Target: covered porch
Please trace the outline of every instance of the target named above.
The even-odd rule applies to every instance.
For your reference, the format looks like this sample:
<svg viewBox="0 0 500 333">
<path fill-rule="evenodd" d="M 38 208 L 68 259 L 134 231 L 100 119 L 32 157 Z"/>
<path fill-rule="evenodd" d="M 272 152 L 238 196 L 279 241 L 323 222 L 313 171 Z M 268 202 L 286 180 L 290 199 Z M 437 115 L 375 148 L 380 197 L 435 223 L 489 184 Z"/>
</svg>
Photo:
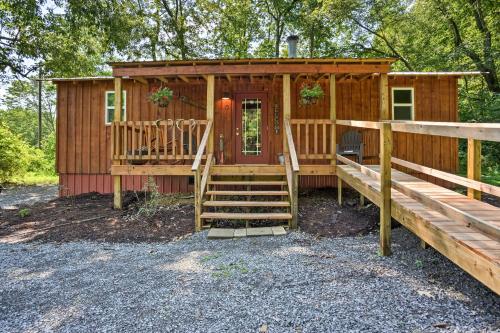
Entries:
<svg viewBox="0 0 500 333">
<path fill-rule="evenodd" d="M 136 175 L 159 175 L 190 176 L 194 178 L 196 209 L 196 230 L 202 229 L 203 202 L 208 196 L 213 203 L 220 193 L 211 192 L 210 187 L 219 177 L 228 176 L 254 177 L 254 184 L 247 181 L 247 185 L 263 185 L 260 177 L 276 175 L 283 178 L 284 182 L 275 192 L 287 203 L 287 215 L 280 215 L 291 229 L 297 227 L 297 196 L 300 176 L 336 176 L 336 150 L 339 134 L 336 128 L 338 84 L 348 80 L 360 82 L 366 80 L 378 89 L 377 120 L 389 120 L 388 73 L 393 59 L 259 59 L 253 60 L 218 60 L 126 63 L 112 63 L 115 86 L 115 120 L 120 118 L 122 84 L 122 80 L 133 80 L 148 85 L 153 83 L 194 85 L 205 90 L 203 109 L 198 119 L 174 119 L 114 121 L 112 125 L 111 144 L 112 173 L 114 180 L 114 208 L 121 208 L 121 176 Z M 259 102 L 261 136 L 257 140 L 257 150 L 251 158 L 245 158 L 245 152 L 239 143 L 244 135 L 238 108 L 243 98 L 250 98 Z M 302 107 L 298 102 L 296 87 L 302 81 L 308 79 L 320 83 L 326 95 L 318 105 L 311 107 Z M 257 195 L 266 195 L 261 190 Z"/>
</svg>

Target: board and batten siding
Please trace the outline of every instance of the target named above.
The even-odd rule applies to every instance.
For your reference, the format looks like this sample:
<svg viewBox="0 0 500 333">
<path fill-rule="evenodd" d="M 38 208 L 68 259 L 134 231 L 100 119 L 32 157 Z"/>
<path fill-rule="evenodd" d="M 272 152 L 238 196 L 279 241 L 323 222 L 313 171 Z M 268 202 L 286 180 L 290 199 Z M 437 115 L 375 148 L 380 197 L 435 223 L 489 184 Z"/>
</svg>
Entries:
<svg viewBox="0 0 500 333">
<path fill-rule="evenodd" d="M 115 89 L 112 80 L 57 82 L 57 150 L 56 167 L 60 175 L 61 195 L 71 195 L 90 192 L 112 193 L 112 184 L 109 172 L 111 164 L 110 153 L 111 127 L 105 125 L 105 92 Z M 222 100 L 223 92 L 229 92 L 233 98 L 236 93 L 253 92 L 265 92 L 268 98 L 268 136 L 269 164 L 278 164 L 278 154 L 282 153 L 282 142 L 283 125 L 281 121 L 283 108 L 281 80 L 262 80 L 255 78 L 250 83 L 248 78 L 233 78 L 230 83 L 224 78 L 216 78 L 214 127 L 215 153 L 219 164 L 220 152 L 220 134 L 224 139 L 224 164 L 233 164 L 235 160 L 235 110 L 234 99 Z M 206 82 L 200 79 L 189 82 L 166 83 L 176 94 L 187 97 L 189 104 L 176 98 L 167 109 L 158 110 L 156 106 L 148 102 L 148 96 L 153 87 L 161 85 L 159 81 L 149 85 L 129 80 L 123 80 L 123 87 L 127 92 L 127 120 L 180 119 L 206 119 L 205 107 L 206 101 Z M 433 121 L 458 121 L 457 77 L 389 77 L 389 87 L 414 87 L 414 119 Z M 449 172 L 456 172 L 458 167 L 458 139 L 395 132 L 393 156 L 413 162 Z M 337 101 L 337 119 L 348 119 L 378 121 L 379 117 L 378 77 L 370 79 L 337 81 L 336 97 Z M 320 81 L 326 96 L 314 105 L 304 106 L 299 103 L 301 81 L 292 80 L 291 97 L 292 119 L 329 119 L 329 95 L 328 80 Z M 193 188 L 186 176 L 155 176 L 160 192 L 190 192 Z M 365 164 L 378 164 L 378 131 L 367 129 L 355 129 L 363 133 Z M 300 176 L 300 187 L 336 187 L 336 176 Z M 123 177 L 123 190 L 141 190 L 147 177 L 140 176 Z M 438 179 L 398 167 L 396 168 L 441 185 L 449 185 Z M 280 114 L 279 133 L 275 133 L 274 112 L 276 107 Z M 349 127 L 337 126 L 337 143 Z M 302 164 L 323 164 L 329 161 L 300 160 Z M 299 150 L 304 151 L 304 139 Z M 320 132 L 318 140 L 323 140 Z"/>
</svg>

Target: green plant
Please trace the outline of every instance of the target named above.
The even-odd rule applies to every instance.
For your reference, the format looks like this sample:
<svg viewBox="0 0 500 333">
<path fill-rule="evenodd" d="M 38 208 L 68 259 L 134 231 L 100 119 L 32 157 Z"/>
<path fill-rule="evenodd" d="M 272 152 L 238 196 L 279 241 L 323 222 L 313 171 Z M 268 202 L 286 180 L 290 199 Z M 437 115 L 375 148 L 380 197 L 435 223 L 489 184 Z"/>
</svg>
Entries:
<svg viewBox="0 0 500 333">
<path fill-rule="evenodd" d="M 424 265 L 422 261 L 421 260 L 417 260 L 416 259 L 415 264 L 418 269 L 422 269 Z"/>
<path fill-rule="evenodd" d="M 304 105 L 315 104 L 318 100 L 324 96 L 324 93 L 322 88 L 320 84 L 316 82 L 312 83 L 306 82 L 301 86 L 300 94 L 301 100 L 301 104 Z"/>
<path fill-rule="evenodd" d="M 170 102 L 173 98 L 173 92 L 170 88 L 166 87 L 162 88 L 160 88 L 154 92 L 149 96 L 149 100 L 154 103 L 161 107 L 167 107 Z"/>
<path fill-rule="evenodd" d="M 2 182 L 9 181 L 12 177 L 17 175 L 21 176 L 25 174 L 30 165 L 31 154 L 30 153 L 32 149 L 17 135 L 11 132 L 10 129 L 0 124 L 0 183 Z"/>
<path fill-rule="evenodd" d="M 161 195 L 158 190 L 158 187 L 155 182 L 154 177 L 148 177 L 148 178 L 143 188 L 144 196 L 144 202 L 140 204 L 137 212 L 133 218 L 137 219 L 141 217 L 151 217 L 155 215 L 161 208 Z"/>
<path fill-rule="evenodd" d="M 31 210 L 28 208 L 23 208 L 19 210 L 18 215 L 22 218 L 24 218 L 31 215 Z"/>
</svg>

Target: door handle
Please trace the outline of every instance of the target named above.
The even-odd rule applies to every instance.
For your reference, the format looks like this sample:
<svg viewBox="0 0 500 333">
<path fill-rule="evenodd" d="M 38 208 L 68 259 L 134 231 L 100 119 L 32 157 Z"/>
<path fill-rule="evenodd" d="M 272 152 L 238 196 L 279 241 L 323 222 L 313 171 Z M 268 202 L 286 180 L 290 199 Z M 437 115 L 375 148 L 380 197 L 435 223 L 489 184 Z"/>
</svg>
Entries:
<svg viewBox="0 0 500 333">
<path fill-rule="evenodd" d="M 236 136 L 239 136 L 239 128 L 236 128 Z"/>
</svg>

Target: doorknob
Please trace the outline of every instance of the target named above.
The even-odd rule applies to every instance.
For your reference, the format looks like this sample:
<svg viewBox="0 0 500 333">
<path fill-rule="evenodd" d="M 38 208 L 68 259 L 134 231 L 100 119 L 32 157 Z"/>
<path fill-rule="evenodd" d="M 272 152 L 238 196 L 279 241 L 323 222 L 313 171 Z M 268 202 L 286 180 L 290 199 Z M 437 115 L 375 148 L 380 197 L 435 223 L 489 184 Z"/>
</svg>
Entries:
<svg viewBox="0 0 500 333">
<path fill-rule="evenodd" d="M 239 136 L 239 128 L 236 128 L 236 136 Z"/>
</svg>

